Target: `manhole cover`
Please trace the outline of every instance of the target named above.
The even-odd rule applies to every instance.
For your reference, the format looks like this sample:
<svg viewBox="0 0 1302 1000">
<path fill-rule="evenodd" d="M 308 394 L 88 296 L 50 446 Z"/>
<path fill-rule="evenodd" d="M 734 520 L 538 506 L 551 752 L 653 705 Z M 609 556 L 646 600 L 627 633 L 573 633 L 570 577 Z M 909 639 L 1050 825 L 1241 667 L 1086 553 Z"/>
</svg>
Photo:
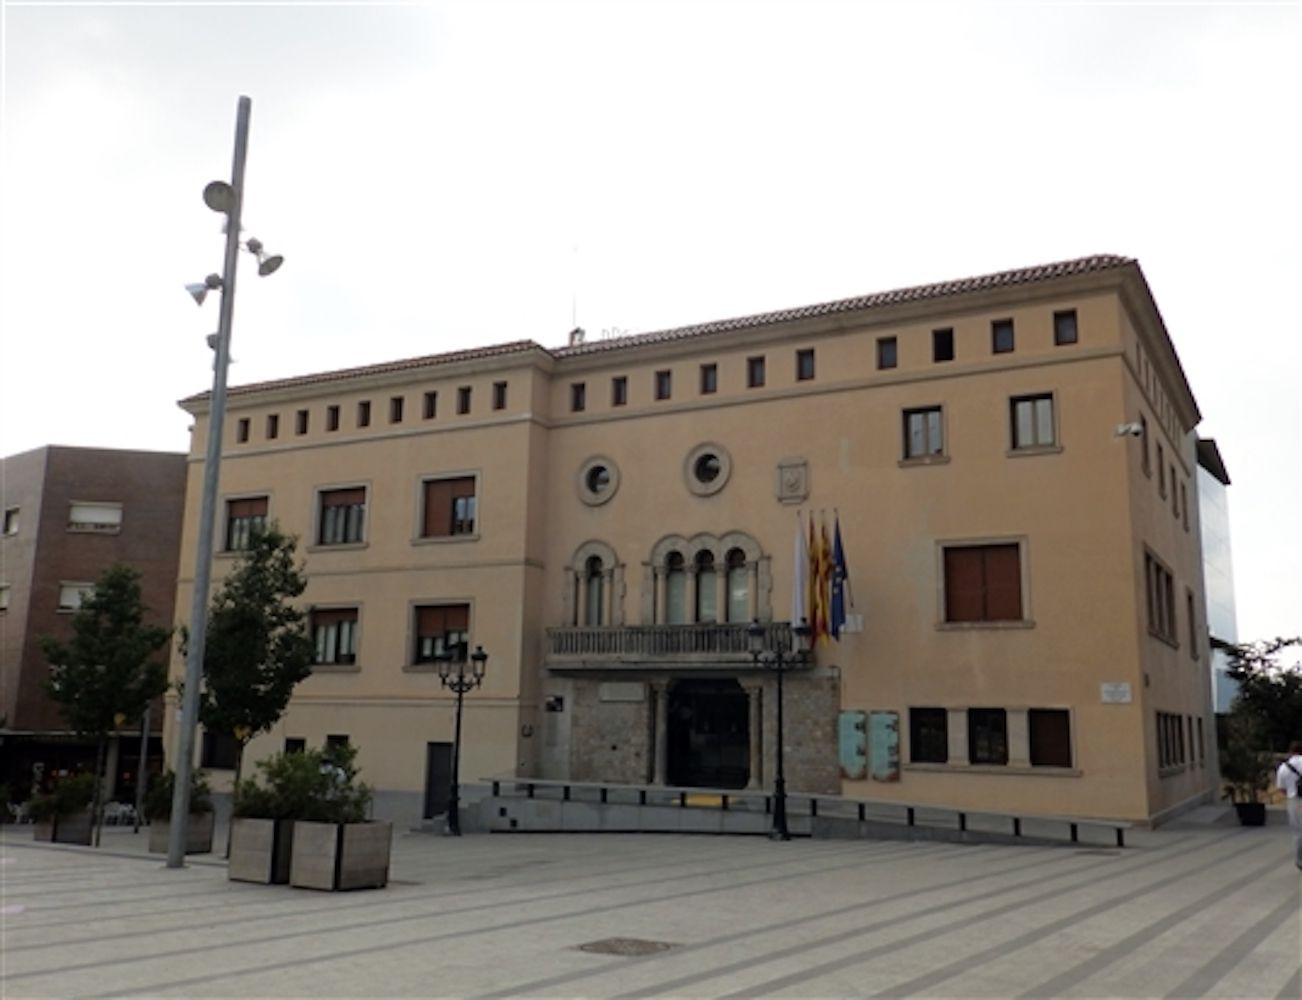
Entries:
<svg viewBox="0 0 1302 1000">
<path fill-rule="evenodd" d="M 676 945 L 670 943 L 639 939 L 614 937 L 578 945 L 578 950 L 592 953 L 625 956 L 644 956 L 668 950 Z"/>
</svg>

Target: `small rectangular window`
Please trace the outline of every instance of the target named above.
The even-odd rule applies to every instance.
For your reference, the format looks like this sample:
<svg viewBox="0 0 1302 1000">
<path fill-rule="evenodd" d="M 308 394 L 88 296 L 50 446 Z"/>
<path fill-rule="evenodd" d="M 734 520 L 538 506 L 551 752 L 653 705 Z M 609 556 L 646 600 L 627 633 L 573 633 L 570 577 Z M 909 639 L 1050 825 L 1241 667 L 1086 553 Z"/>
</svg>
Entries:
<svg viewBox="0 0 1302 1000">
<path fill-rule="evenodd" d="M 414 610 L 414 635 L 413 664 L 433 663 L 447 656 L 455 662 L 464 662 L 467 657 L 469 605 L 465 604 L 417 606 Z"/>
<path fill-rule="evenodd" d="M 1174 464 L 1169 465 L 1169 472 L 1170 490 L 1172 502 L 1172 512 L 1175 517 L 1179 517 L 1177 484 Z"/>
<path fill-rule="evenodd" d="M 241 418 L 237 421 L 236 434 L 237 443 L 245 443 L 249 440 L 250 428 L 250 422 L 249 418 Z"/>
<path fill-rule="evenodd" d="M 507 402 L 507 391 L 508 383 L 504 381 L 499 381 L 494 383 L 493 388 L 493 397 L 492 408 L 495 410 L 502 410 L 506 408 Z"/>
<path fill-rule="evenodd" d="M 463 386 L 458 388 L 457 411 L 459 415 L 465 415 L 470 413 L 471 407 L 472 389 L 468 386 Z"/>
<path fill-rule="evenodd" d="M 1165 454 L 1162 444 L 1156 445 L 1156 461 L 1159 477 L 1159 496 L 1164 499 L 1167 495 Z"/>
<path fill-rule="evenodd" d="M 948 748 L 947 711 L 942 708 L 909 708 L 910 740 L 910 760 L 914 763 L 948 763 Z"/>
<path fill-rule="evenodd" d="M 390 397 L 389 406 L 389 423 L 394 424 L 402 422 L 404 411 L 404 397 L 400 396 Z"/>
<path fill-rule="evenodd" d="M 92 593 L 94 588 L 91 582 L 62 582 L 59 589 L 58 610 L 65 612 L 78 610 L 81 606 L 84 599 Z"/>
<path fill-rule="evenodd" d="M 121 503 L 73 502 L 70 506 L 69 511 L 68 530 L 79 532 L 92 532 L 114 534 L 120 532 L 123 516 L 123 507 Z"/>
<path fill-rule="evenodd" d="M 348 734 L 328 734 L 325 740 L 324 749 L 327 753 L 332 750 L 349 746 L 350 739 Z"/>
<path fill-rule="evenodd" d="M 1054 402 L 1052 394 L 1046 393 L 1031 396 L 1015 397 L 1011 399 L 1011 429 L 1013 450 L 1054 446 L 1056 442 L 1054 415 Z"/>
<path fill-rule="evenodd" d="M 766 376 L 764 355 L 747 358 L 747 388 L 764 387 Z"/>
<path fill-rule="evenodd" d="M 314 609 L 311 613 L 311 632 L 315 650 L 314 663 L 320 665 L 351 665 L 356 663 L 358 639 L 358 609 L 354 608 Z"/>
<path fill-rule="evenodd" d="M 1186 611 L 1190 657 L 1195 660 L 1199 659 L 1199 647 L 1195 597 L 1192 590 L 1186 588 Z"/>
<path fill-rule="evenodd" d="M 1174 579 L 1169 570 L 1150 553 L 1145 553 L 1146 597 L 1150 633 L 1174 645 L 1177 641 L 1175 608 L 1174 601 Z"/>
<path fill-rule="evenodd" d="M 815 376 L 815 352 L 813 348 L 797 350 L 796 355 L 796 381 L 812 380 Z"/>
<path fill-rule="evenodd" d="M 627 401 L 627 378 L 623 376 L 612 377 L 611 384 L 611 405 L 616 407 L 626 405 Z"/>
<path fill-rule="evenodd" d="M 366 510 L 366 491 L 363 486 L 324 490 L 319 494 L 317 543 L 321 545 L 357 544 L 364 541 Z"/>
<path fill-rule="evenodd" d="M 238 758 L 240 746 L 239 741 L 232 735 L 205 730 L 202 737 L 201 754 L 201 767 L 213 769 L 234 770 Z"/>
<path fill-rule="evenodd" d="M 266 438 L 273 440 L 278 437 L 279 427 L 279 418 L 278 414 L 269 414 L 266 419 Z"/>
<path fill-rule="evenodd" d="M 717 364 L 711 363 L 700 365 L 700 390 L 701 394 L 714 394 L 717 390 Z"/>
<path fill-rule="evenodd" d="M 1029 756 L 1031 766 L 1072 767 L 1070 723 L 1070 714 L 1067 710 L 1049 709 L 1029 709 L 1028 714 Z"/>
<path fill-rule="evenodd" d="M 475 476 L 464 476 L 451 478 L 426 480 L 423 485 L 423 509 L 421 537 L 432 538 L 474 534 L 476 530 L 477 502 Z"/>
<path fill-rule="evenodd" d="M 1150 451 L 1149 432 L 1147 418 L 1141 413 L 1139 421 L 1141 429 L 1142 457 L 1142 470 L 1146 476 L 1151 476 Z"/>
<path fill-rule="evenodd" d="M 18 533 L 20 507 L 9 507 L 4 510 L 3 519 L 3 535 L 10 536 Z"/>
<path fill-rule="evenodd" d="M 954 333 L 953 328 L 940 328 L 932 331 L 933 362 L 947 362 L 955 359 Z"/>
<path fill-rule="evenodd" d="M 571 412 L 583 412 L 586 407 L 586 384 L 581 382 L 571 384 L 571 400 L 570 402 Z"/>
<path fill-rule="evenodd" d="M 268 499 L 265 495 L 231 500 L 226 501 L 225 551 L 242 551 L 248 548 L 254 532 L 265 530 L 268 511 Z"/>
<path fill-rule="evenodd" d="M 905 410 L 903 414 L 903 455 L 905 459 L 920 458 L 944 454 L 942 411 L 939 406 Z"/>
<path fill-rule="evenodd" d="M 10 586 L 7 584 L 0 584 L 0 611 L 7 611 L 9 607 L 10 597 Z"/>
<path fill-rule="evenodd" d="M 946 546 L 943 552 L 945 622 L 962 622 L 1018 621 L 1024 618 L 1020 571 L 1020 548 L 1016 542 L 985 545 Z"/>
<path fill-rule="evenodd" d="M 1183 529 L 1187 532 L 1190 530 L 1189 509 L 1185 482 L 1180 482 L 1180 505 L 1182 524 Z"/>
<path fill-rule="evenodd" d="M 1014 327 L 1012 319 L 1002 319 L 991 322 L 992 340 L 992 353 L 1006 353 L 1014 351 Z"/>
<path fill-rule="evenodd" d="M 877 361 L 877 368 L 880 370 L 893 369 L 897 367 L 898 362 L 896 337 L 885 337 L 878 339 L 876 343 Z"/>
<path fill-rule="evenodd" d="M 337 405 L 328 405 L 326 412 L 326 430 L 329 432 L 337 431 L 340 424 L 340 407 Z"/>
<path fill-rule="evenodd" d="M 306 749 L 306 740 L 302 738 L 287 737 L 284 741 L 284 754 L 304 753 Z"/>
<path fill-rule="evenodd" d="M 309 411 L 305 409 L 301 409 L 296 412 L 296 434 L 301 436 L 307 434 L 309 425 Z"/>
<path fill-rule="evenodd" d="M 654 380 L 654 394 L 656 400 L 667 400 L 671 398 L 672 390 L 672 372 L 669 370 L 660 370 L 655 373 Z"/>
<path fill-rule="evenodd" d="M 369 426 L 371 418 L 371 402 L 363 400 L 357 404 L 357 428 L 364 428 Z"/>
<path fill-rule="evenodd" d="M 435 419 L 437 415 L 437 402 L 438 396 L 437 391 L 426 391 L 423 395 L 423 420 L 430 420 Z"/>
<path fill-rule="evenodd" d="M 1054 327 L 1054 346 L 1063 346 L 1077 343 L 1078 338 L 1076 309 L 1055 312 L 1053 317 Z"/>
<path fill-rule="evenodd" d="M 973 708 L 968 710 L 969 764 L 1006 765 L 1008 761 L 1006 710 L 999 708 Z"/>
</svg>

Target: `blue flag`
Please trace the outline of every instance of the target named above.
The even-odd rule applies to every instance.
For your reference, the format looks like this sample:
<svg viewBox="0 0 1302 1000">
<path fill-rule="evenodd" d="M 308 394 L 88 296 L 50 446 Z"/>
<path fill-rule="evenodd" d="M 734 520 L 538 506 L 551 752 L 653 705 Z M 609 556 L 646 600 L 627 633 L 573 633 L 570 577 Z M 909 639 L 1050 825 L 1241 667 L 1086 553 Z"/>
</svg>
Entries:
<svg viewBox="0 0 1302 1000">
<path fill-rule="evenodd" d="M 848 585 L 848 569 L 845 558 L 839 524 L 839 515 L 837 513 L 835 523 L 830 585 L 831 605 L 829 620 L 829 631 L 832 637 L 839 641 L 839 636 L 846 620 L 846 589 Z"/>
</svg>

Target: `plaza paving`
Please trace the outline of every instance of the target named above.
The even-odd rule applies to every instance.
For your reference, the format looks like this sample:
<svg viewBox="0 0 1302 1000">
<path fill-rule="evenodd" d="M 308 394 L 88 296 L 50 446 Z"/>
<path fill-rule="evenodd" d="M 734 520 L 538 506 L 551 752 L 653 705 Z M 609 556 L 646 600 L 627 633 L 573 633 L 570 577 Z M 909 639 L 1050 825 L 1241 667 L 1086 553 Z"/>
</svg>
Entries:
<svg viewBox="0 0 1302 1000">
<path fill-rule="evenodd" d="M 1133 834 L 1126 849 L 971 846 L 937 843 L 849 842 L 678 835 L 472 835 L 458 839 L 415 833 L 397 834 L 391 884 L 386 890 L 336 894 L 228 882 L 220 858 L 206 855 L 173 872 L 144 852 L 145 833 L 107 829 L 100 850 L 32 843 L 29 828 L 5 828 L 0 838 L 0 997 L 112 996 L 266 997 L 531 996 L 549 997 L 902 996 L 1299 997 L 1302 993 L 1302 875 L 1292 864 L 1289 830 L 1191 822 Z"/>
</svg>

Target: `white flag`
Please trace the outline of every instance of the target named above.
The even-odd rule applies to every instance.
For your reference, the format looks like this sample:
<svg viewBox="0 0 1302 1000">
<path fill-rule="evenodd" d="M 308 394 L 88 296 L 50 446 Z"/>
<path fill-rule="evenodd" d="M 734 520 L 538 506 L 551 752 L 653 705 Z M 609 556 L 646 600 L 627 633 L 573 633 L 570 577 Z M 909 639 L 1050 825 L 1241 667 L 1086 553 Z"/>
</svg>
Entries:
<svg viewBox="0 0 1302 1000">
<path fill-rule="evenodd" d="M 809 559 L 807 546 L 799 512 L 797 511 L 792 580 L 791 622 L 793 626 L 808 618 L 808 611 L 806 607 L 806 596 L 808 577 Z"/>
</svg>

